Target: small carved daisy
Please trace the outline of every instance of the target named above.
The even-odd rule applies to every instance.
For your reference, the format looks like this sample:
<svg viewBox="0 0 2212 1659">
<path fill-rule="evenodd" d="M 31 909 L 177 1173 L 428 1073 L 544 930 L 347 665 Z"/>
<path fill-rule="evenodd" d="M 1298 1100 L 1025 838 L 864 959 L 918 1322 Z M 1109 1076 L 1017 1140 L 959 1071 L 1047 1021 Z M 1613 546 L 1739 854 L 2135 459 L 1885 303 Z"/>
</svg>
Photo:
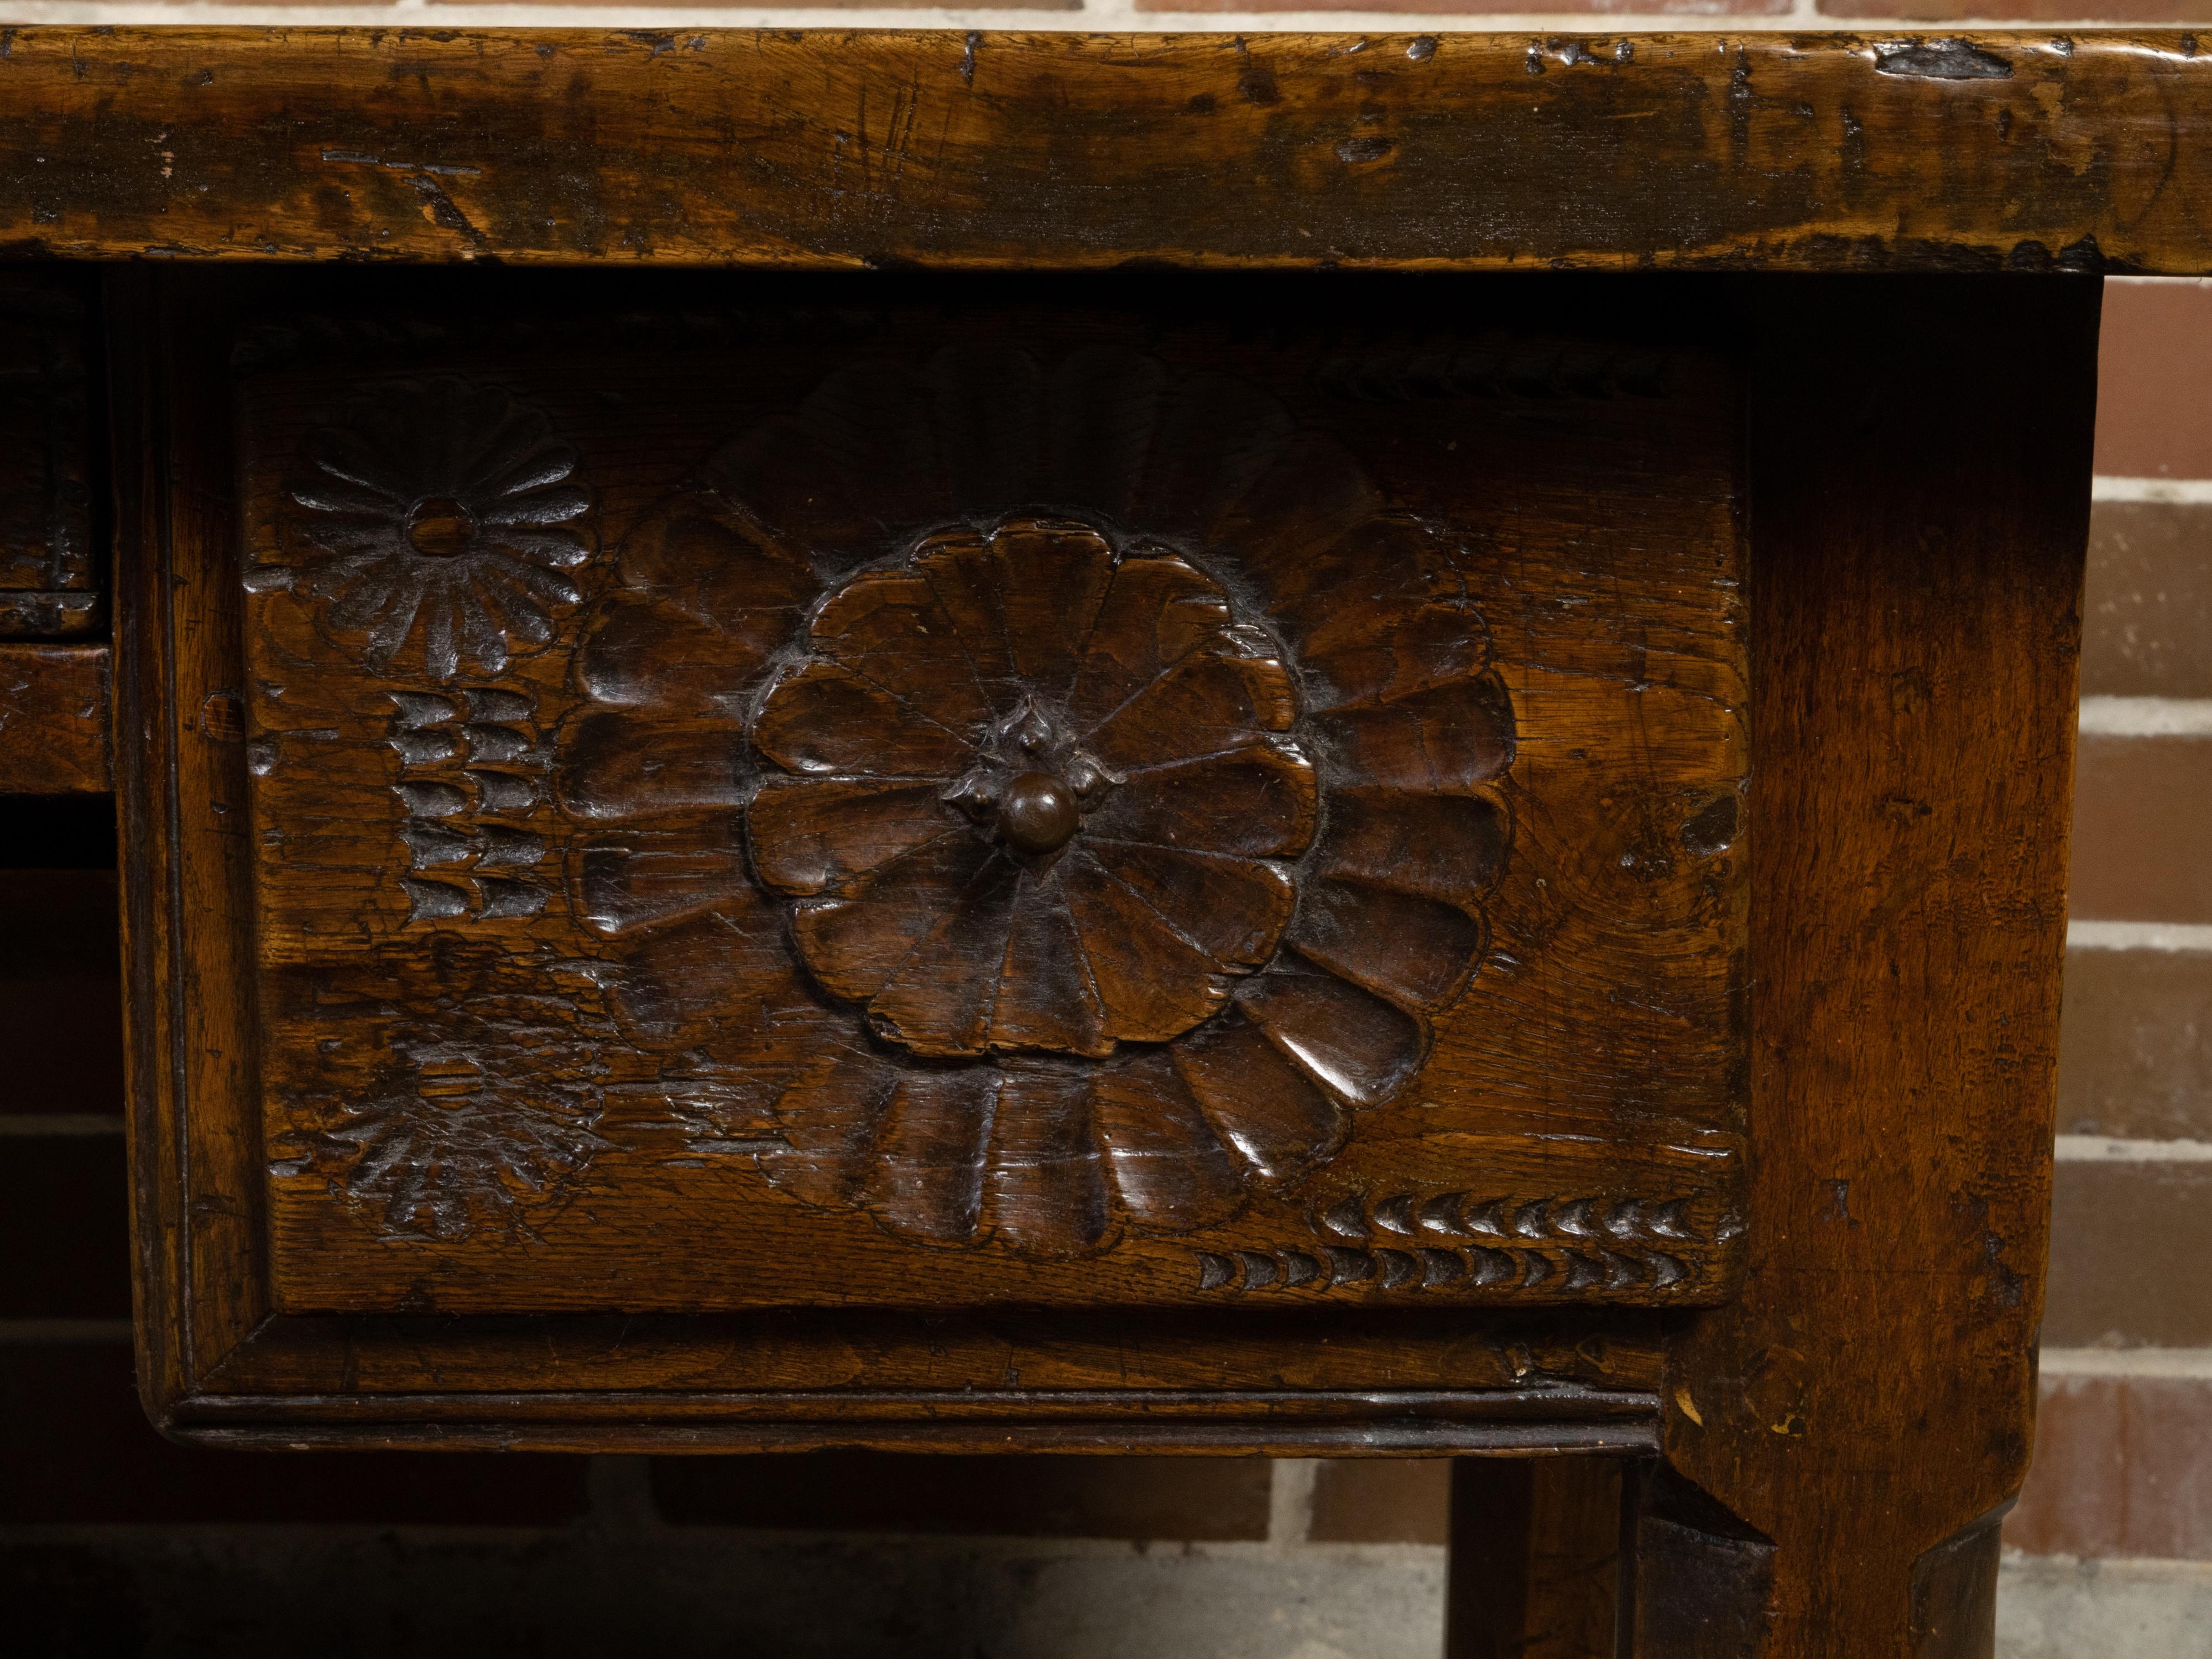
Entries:
<svg viewBox="0 0 2212 1659">
<path fill-rule="evenodd" d="M 464 667 L 490 677 L 503 672 L 511 657 L 544 647 L 554 636 L 556 617 L 581 603 L 581 593 L 567 574 L 589 559 L 592 547 L 579 523 L 591 509 L 590 493 L 573 481 L 578 455 L 554 436 L 548 418 L 499 392 L 448 379 L 389 387 L 378 400 L 352 410 L 345 425 L 316 432 L 307 448 L 316 475 L 290 489 L 291 499 L 307 513 L 302 532 L 321 551 L 292 575 L 292 586 L 325 603 L 327 625 L 340 636 L 359 636 L 362 659 L 378 672 L 417 659 L 431 680 L 452 680 Z"/>
</svg>

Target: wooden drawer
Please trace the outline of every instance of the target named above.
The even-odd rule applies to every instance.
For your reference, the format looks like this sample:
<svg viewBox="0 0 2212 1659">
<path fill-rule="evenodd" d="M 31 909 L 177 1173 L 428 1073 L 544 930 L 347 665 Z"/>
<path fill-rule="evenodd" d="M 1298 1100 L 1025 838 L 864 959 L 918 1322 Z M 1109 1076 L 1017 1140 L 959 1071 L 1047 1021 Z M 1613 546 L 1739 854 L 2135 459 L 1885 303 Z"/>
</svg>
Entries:
<svg viewBox="0 0 2212 1659">
<path fill-rule="evenodd" d="M 212 1052 L 188 1112 L 228 1161 L 209 1243 L 275 1322 L 232 1362 L 241 1388 L 287 1395 L 450 1388 L 441 1414 L 524 1389 L 890 1389 L 900 1417 L 1018 1380 L 1119 1396 L 1204 1387 L 1203 1416 L 1244 1413 L 1252 1391 L 1552 1387 L 1604 1402 L 1652 1389 L 1656 1312 L 1727 1300 L 1743 1272 L 1748 810 L 1741 369 L 1677 290 L 1617 293 L 1594 324 L 1582 289 L 1476 278 L 1314 286 L 1274 280 L 704 282 L 328 276 L 168 284 L 180 490 L 222 504 L 179 578 L 201 629 L 156 695 L 191 727 L 173 788 L 185 882 L 205 894 L 179 941 L 178 994 Z M 522 1316 L 576 1334 L 550 1358 L 495 1342 Z M 425 1338 L 459 1316 L 491 1346 Z"/>
</svg>

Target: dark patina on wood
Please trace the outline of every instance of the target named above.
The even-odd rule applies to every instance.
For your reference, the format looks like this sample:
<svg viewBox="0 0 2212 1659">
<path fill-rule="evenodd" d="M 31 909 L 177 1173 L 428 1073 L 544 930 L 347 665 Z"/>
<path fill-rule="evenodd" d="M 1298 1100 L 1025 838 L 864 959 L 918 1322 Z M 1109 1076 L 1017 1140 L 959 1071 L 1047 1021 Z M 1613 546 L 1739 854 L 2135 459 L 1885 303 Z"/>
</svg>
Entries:
<svg viewBox="0 0 2212 1659">
<path fill-rule="evenodd" d="M 535 348 L 448 342 L 398 346 L 423 312 L 395 311 L 383 342 L 331 350 L 322 319 L 256 322 L 239 378 L 249 564 L 241 574 L 260 1038 L 277 1305 L 295 1311 L 1150 1304 L 1247 1298 L 1316 1309 L 1400 1300 L 1689 1305 L 1726 1297 L 1741 1257 L 1744 656 L 1730 369 L 1693 344 L 1462 329 L 1440 308 L 1372 343 L 1309 326 L 1292 293 L 1248 294 L 1235 325 L 1206 306 L 1066 305 L 1036 289 L 882 305 L 860 288 L 812 306 L 642 318 L 696 336 L 680 364 L 557 307 L 521 321 Z M 674 1229 L 683 1247 L 646 1267 L 639 1241 Z"/>
<path fill-rule="evenodd" d="M 939 33 L 21 28 L 0 53 L 0 242 L 23 256 L 1062 268 L 1150 262 L 1194 266 L 2109 270 L 2187 275 L 2212 270 L 2212 58 L 2188 33 L 1917 36 L 1111 35 Z"/>
</svg>

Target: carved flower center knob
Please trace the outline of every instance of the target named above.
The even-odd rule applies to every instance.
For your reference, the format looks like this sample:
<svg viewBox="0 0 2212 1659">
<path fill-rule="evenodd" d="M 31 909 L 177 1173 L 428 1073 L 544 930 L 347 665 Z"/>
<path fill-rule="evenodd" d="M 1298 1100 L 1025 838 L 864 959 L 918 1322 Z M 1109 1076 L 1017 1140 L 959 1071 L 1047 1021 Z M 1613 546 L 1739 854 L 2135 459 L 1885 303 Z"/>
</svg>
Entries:
<svg viewBox="0 0 2212 1659">
<path fill-rule="evenodd" d="M 427 557 L 454 558 L 468 551 L 477 537 L 477 518 L 465 504 L 449 496 L 433 496 L 417 502 L 410 511 L 404 526 L 407 540 L 415 551 Z"/>
<path fill-rule="evenodd" d="M 1064 780 L 1046 772 L 1030 771 L 1014 777 L 1007 786 L 997 812 L 997 827 L 1007 843 L 1019 852 L 1033 855 L 1049 854 L 1064 847 L 1079 825 L 1080 816 L 1075 793 Z"/>
</svg>

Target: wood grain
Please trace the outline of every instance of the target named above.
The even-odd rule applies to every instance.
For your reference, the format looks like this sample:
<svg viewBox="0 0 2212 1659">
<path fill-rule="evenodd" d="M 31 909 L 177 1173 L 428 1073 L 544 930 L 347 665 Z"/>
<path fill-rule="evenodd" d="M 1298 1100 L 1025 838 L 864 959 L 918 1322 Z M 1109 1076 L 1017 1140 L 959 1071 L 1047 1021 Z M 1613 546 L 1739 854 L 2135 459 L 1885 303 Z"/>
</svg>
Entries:
<svg viewBox="0 0 2212 1659">
<path fill-rule="evenodd" d="M 927 33 L 21 29 L 0 57 L 0 243 L 22 256 L 1058 268 L 1157 263 L 1202 266 L 2212 271 L 2212 58 L 2185 33 L 1989 33 L 1905 40 L 1846 35 L 1226 37 Z"/>
<path fill-rule="evenodd" d="M 1220 296 L 945 290 L 910 305 L 859 290 L 654 291 L 336 272 L 159 282 L 168 386 L 150 444 L 195 512 L 153 592 L 133 720 L 166 735 L 131 797 L 145 849 L 165 791 L 179 791 L 178 852 L 141 860 L 135 906 L 196 923 L 133 922 L 139 1029 L 185 1063 L 140 1066 L 150 1275 L 181 1374 L 150 1383 L 163 1421 L 208 1432 L 506 1436 L 550 1444 L 1160 1443 L 1359 1450 L 1650 1446 L 1658 1329 L 1636 1310 L 1725 1297 L 1742 1256 L 1743 727 L 1735 374 L 1695 308 L 1510 299 L 1510 325 L 1416 318 L 1381 339 L 1315 327 L 1288 289 Z M 1127 1004 L 1152 1025 L 1098 1057 L 1071 1046 L 908 1057 L 795 916 L 819 898 L 801 842 L 746 825 L 756 799 L 818 780 L 875 789 L 868 700 L 831 672 L 850 657 L 900 684 L 896 611 L 917 550 L 974 573 L 1009 550 L 1084 564 L 1102 532 L 1118 554 L 1088 633 L 1101 697 L 1133 711 L 1187 682 L 1151 655 L 1182 639 L 1208 667 L 1173 714 L 1095 728 L 1099 780 L 1023 711 L 1052 636 L 1012 629 L 1000 716 L 923 793 L 936 833 L 1002 844 L 997 790 L 1036 762 L 1079 797 L 1072 859 L 1163 744 L 1279 756 L 1319 816 L 1228 860 L 1277 860 L 1295 890 L 1404 866 L 1409 898 L 1445 882 L 1486 931 L 1425 940 L 1391 903 L 1376 965 L 1461 953 L 1442 976 L 1365 988 L 1353 909 L 1327 936 L 1275 920 L 1253 878 L 1151 890 L 1233 994 L 1295 958 L 1297 997 L 1342 985 L 1428 1036 L 1419 1071 L 1364 1100 L 1349 1060 L 1215 1053 L 1216 1030 L 1298 1031 L 1299 1007 Z M 830 382 L 852 390 L 835 427 L 988 341 L 1009 430 L 1053 431 L 1017 394 L 1029 368 L 1082 357 L 1084 489 L 979 484 L 959 540 L 904 529 L 932 468 L 883 465 L 828 491 L 799 469 L 789 424 Z M 893 1085 L 1005 1073 L 1006 1095 L 1112 1070 L 1086 1121 L 1039 1093 L 1031 1124 L 1140 1155 L 1105 1186 L 1107 1234 L 1069 1231 L 1097 1210 L 1021 1178 L 1058 1155 L 994 1132 L 976 1212 L 940 1205 L 932 1143 L 877 1142 L 886 1186 L 801 1139 L 840 1121 L 792 1092 L 853 1051 Z M 1417 817 L 1425 800 L 1509 805 L 1503 866 L 1380 842 L 1375 793 Z M 1116 364 L 1196 387 L 1148 485 L 1097 377 Z M 1170 1109 L 1184 1043 L 1193 1098 L 1320 1101 L 1319 1146 Z M 489 433 L 507 494 L 448 472 L 396 495 L 360 447 L 426 465 Z M 475 617 L 448 575 L 396 578 L 432 559 L 477 568 L 503 609 Z M 743 977 L 769 975 L 808 1024 L 751 1024 Z M 1231 1160 L 1226 1203 L 1151 1148 Z M 930 1431 L 914 1414 L 950 1389 L 986 1415 Z M 1438 349 L 1492 378 L 1441 380 L 1423 366 Z M 1161 798 L 1173 832 L 1204 803 Z M 1101 517 L 1093 489 L 1142 485 Z M 976 589 L 1011 618 L 1018 586 Z"/>
<path fill-rule="evenodd" d="M 1462 1457 L 1452 1464 L 1444 1659 L 1607 1659 L 1616 1651 L 1615 1635 L 1621 1598 L 1624 1481 L 1633 1489 L 1637 1466 L 1610 1458 L 1522 1460 Z"/>
<path fill-rule="evenodd" d="M 1206 314 L 1066 305 L 1013 291 L 846 311 L 841 343 L 806 313 L 760 307 L 678 376 L 578 312 L 533 315 L 564 348 L 427 349 L 440 374 L 415 374 L 404 349 L 301 349 L 246 377 L 247 720 L 277 1301 L 289 1310 L 592 1309 L 670 1309 L 908 1303 L 926 1260 L 931 1300 L 1128 1305 L 1238 1297 L 1687 1304 L 1726 1297 L 1740 1252 L 1743 687 L 1730 373 L 1684 343 L 1648 351 L 1657 382 L 1636 397 L 1329 389 L 1328 377 L 1486 347 L 1412 316 L 1401 348 L 1352 346 L 1257 294 L 1237 334 Z M 1486 348 L 1550 365 L 1609 348 L 1526 331 Z M 702 1247 L 639 1273 L 636 1241 L 673 1225 Z M 1060 816 L 1016 822 L 1028 792 L 1058 793 Z M 1249 346 L 1252 305 L 1279 306 L 1267 347 Z"/>
<path fill-rule="evenodd" d="M 46 645 L 0 641 L 0 793 L 52 794 L 104 792 L 112 787 L 109 732 L 110 651 L 106 645 Z"/>
<path fill-rule="evenodd" d="M 76 638 L 97 635 L 106 622 L 103 593 L 105 564 L 95 535 L 92 379 L 94 325 L 88 301 L 88 272 L 0 269 L 0 638 Z"/>
<path fill-rule="evenodd" d="M 1646 1574 L 1638 1654 L 1988 1653 L 1996 1512 L 2018 1489 L 2028 1461 L 2050 1200 L 2051 1131 L 2099 295 L 2089 286 L 1917 278 L 1905 289 L 1833 284 L 1768 301 L 1756 453 L 1758 750 L 1753 1133 L 1759 1148 L 1750 1289 L 1735 1307 L 1697 1318 L 1668 1357 L 1667 1480 L 1644 1523 L 1670 1567 Z M 2035 338 L 2033 354 L 1998 353 L 1964 379 L 1931 368 L 1967 337 Z M 1744 1610 L 1733 1644 L 1711 1644 L 1720 1603 Z M 1819 309 L 1830 326 L 1801 331 L 1802 305 Z"/>
</svg>

